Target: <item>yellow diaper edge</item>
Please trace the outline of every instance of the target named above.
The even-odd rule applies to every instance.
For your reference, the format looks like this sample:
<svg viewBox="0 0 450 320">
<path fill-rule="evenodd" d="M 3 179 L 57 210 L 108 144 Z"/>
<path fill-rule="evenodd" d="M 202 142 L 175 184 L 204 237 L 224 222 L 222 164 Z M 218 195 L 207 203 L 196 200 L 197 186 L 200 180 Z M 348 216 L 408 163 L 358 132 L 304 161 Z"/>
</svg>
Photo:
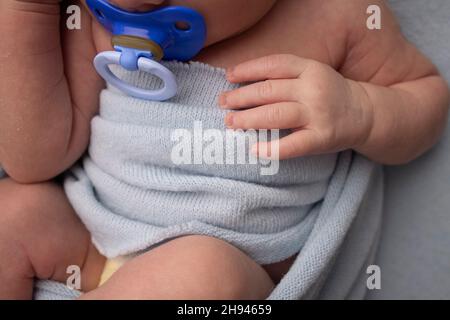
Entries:
<svg viewBox="0 0 450 320">
<path fill-rule="evenodd" d="M 120 256 L 115 258 L 109 259 L 106 260 L 105 265 L 100 278 L 99 286 L 103 285 L 106 282 L 111 278 L 113 274 L 119 270 L 124 264 L 133 258 L 132 256 Z"/>
</svg>

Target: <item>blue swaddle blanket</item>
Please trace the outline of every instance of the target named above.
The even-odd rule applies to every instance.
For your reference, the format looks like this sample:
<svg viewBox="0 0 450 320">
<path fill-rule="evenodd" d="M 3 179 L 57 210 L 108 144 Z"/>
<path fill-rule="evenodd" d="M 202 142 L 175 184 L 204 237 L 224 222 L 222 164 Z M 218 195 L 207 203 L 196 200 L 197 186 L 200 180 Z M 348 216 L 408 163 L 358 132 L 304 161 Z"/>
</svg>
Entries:
<svg viewBox="0 0 450 320">
<path fill-rule="evenodd" d="M 259 263 L 266 264 L 281 261 L 299 252 L 298 258 L 290 271 L 273 292 L 270 299 L 297 299 L 305 296 L 329 269 L 365 197 L 378 167 L 364 158 L 349 152 L 280 161 L 276 174 L 270 175 L 261 174 L 268 164 L 235 163 L 180 163 L 174 160 L 174 150 L 178 142 L 173 133 L 181 129 L 186 137 L 191 137 L 192 147 L 199 146 L 203 153 L 208 143 L 194 132 L 200 127 L 205 136 L 210 128 L 227 135 L 223 121 L 225 113 L 217 107 L 218 93 L 235 88 L 225 80 L 224 71 L 199 63 L 185 64 L 171 61 L 165 65 L 176 75 L 180 88 L 179 94 L 168 102 L 151 102 L 128 97 L 111 87 L 102 92 L 99 115 L 93 119 L 91 141 L 88 154 L 81 163 L 70 171 L 64 185 L 68 197 L 75 210 L 92 235 L 93 242 L 101 253 L 111 258 L 121 255 L 145 251 L 156 245 L 179 236 L 190 234 L 210 235 L 224 240 L 238 247 Z M 35 298 L 73 298 L 78 292 L 62 289 L 65 286 L 46 281 L 37 283 Z M 154 89 L 160 85 L 158 80 L 146 74 L 115 71 L 123 78 L 136 85 Z M 235 150 L 235 145 L 221 144 L 224 159 Z M 251 132 L 237 132 L 235 137 L 250 137 Z M 185 154 L 183 159 L 192 160 L 195 156 Z"/>
</svg>

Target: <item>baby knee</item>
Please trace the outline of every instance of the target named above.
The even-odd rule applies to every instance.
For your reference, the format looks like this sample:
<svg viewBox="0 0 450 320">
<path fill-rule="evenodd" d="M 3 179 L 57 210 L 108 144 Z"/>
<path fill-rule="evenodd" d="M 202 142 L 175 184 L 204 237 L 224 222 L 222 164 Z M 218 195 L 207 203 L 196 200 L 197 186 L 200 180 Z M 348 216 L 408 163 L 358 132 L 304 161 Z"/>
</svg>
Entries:
<svg viewBox="0 0 450 320">
<path fill-rule="evenodd" d="M 187 247 L 183 254 L 184 266 L 191 271 L 193 281 L 197 282 L 194 286 L 200 290 L 194 289 L 201 299 L 215 299 L 219 300 L 224 299 L 263 299 L 267 297 L 273 288 L 273 284 L 269 276 L 260 266 L 241 251 L 233 246 L 223 241 L 214 238 L 201 236 L 190 236 L 180 240 L 185 242 L 183 245 Z"/>
</svg>

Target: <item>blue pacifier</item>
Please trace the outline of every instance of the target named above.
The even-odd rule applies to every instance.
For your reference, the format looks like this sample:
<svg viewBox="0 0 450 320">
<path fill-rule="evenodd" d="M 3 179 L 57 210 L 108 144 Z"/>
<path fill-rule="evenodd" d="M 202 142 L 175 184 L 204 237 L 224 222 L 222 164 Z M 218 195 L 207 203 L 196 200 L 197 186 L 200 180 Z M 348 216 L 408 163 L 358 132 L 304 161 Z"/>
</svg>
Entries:
<svg viewBox="0 0 450 320">
<path fill-rule="evenodd" d="M 95 57 L 94 64 L 97 71 L 107 82 L 129 95 L 140 99 L 162 101 L 172 98 L 177 92 L 177 83 L 174 74 L 168 69 L 159 63 L 160 60 L 173 60 L 186 61 L 192 59 L 203 48 L 206 38 L 206 24 L 204 18 L 195 10 L 184 7 L 167 7 L 144 13 L 133 13 L 122 10 L 110 4 L 105 0 L 85 0 L 92 13 L 101 24 L 113 34 L 112 43 L 116 51 L 102 52 Z M 164 84 L 163 88 L 151 91 L 139 88 L 123 81 L 113 74 L 109 67 L 112 63 L 118 65 L 130 71 L 143 71 L 154 75 L 160 78 Z"/>
</svg>

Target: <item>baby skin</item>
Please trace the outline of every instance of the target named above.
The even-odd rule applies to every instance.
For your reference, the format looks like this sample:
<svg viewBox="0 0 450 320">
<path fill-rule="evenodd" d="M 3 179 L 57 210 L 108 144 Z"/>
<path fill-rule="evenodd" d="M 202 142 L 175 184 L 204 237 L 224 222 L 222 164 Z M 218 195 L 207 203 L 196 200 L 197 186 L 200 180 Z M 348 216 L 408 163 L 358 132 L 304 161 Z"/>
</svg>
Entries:
<svg viewBox="0 0 450 320">
<path fill-rule="evenodd" d="M 265 299 L 290 267 L 296 257 L 271 265 L 259 265 L 244 253 L 226 242 L 210 237 L 193 235 L 174 239 L 127 262 L 103 286 L 97 287 L 106 260 L 92 244 L 89 233 L 78 219 L 57 182 L 47 182 L 72 166 L 85 152 L 89 142 L 91 120 L 98 111 L 99 93 L 105 85 L 93 69 L 92 60 L 99 51 L 111 50 L 110 35 L 91 19 L 87 11 L 83 9 L 81 30 L 69 31 L 60 17 L 59 0 L 3 0 L 0 4 L 0 109 L 0 163 L 11 178 L 0 180 L 0 202 L 4 206 L 0 215 L 0 298 L 27 299 L 32 297 L 33 280 L 38 279 L 67 280 L 67 266 L 81 266 L 82 299 Z M 224 120 L 228 127 L 236 129 L 291 129 L 292 133 L 279 141 L 279 157 L 283 159 L 352 149 L 372 160 L 384 164 L 401 164 L 413 160 L 434 145 L 445 127 L 449 97 L 447 85 L 433 65 L 404 38 L 387 6 L 380 0 L 341 1 L 335 0 L 110 0 L 114 4 L 130 11 L 144 11 L 167 5 L 180 5 L 194 8 L 204 15 L 208 28 L 208 38 L 204 49 L 195 60 L 227 69 L 227 79 L 231 82 L 251 84 L 217 97 L 221 108 L 233 110 Z M 382 30 L 369 30 L 366 26 L 367 6 L 378 4 L 382 13 Z M 270 154 L 272 144 L 258 144 L 253 151 L 261 156 Z"/>
</svg>

